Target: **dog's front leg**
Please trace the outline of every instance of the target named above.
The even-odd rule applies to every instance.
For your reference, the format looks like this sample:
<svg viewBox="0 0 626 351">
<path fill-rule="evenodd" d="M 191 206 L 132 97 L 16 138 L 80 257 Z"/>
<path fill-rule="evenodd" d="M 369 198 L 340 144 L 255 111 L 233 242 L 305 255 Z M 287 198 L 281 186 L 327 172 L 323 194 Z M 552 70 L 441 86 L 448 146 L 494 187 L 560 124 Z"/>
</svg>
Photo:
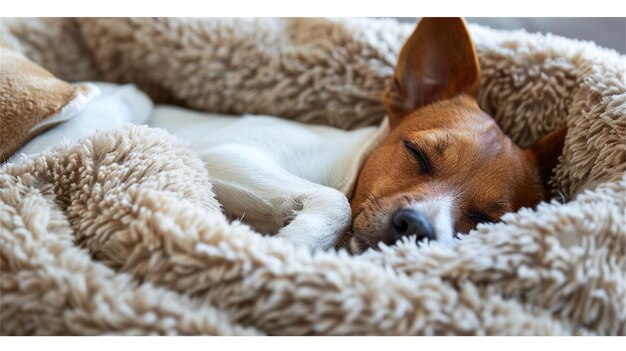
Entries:
<svg viewBox="0 0 626 351">
<path fill-rule="evenodd" d="M 294 175 L 281 167 L 265 154 L 247 146 L 232 144 L 215 147 L 202 153 L 201 158 L 205 161 L 213 179 L 213 185 L 218 199 L 228 214 L 233 217 L 243 217 L 243 221 L 249 224 L 259 231 L 277 236 L 298 245 L 303 245 L 313 249 L 331 249 L 350 224 L 351 212 L 349 203 L 345 195 L 334 189 L 313 183 Z"/>
<path fill-rule="evenodd" d="M 308 246 L 312 249 L 320 248 L 326 250 L 335 246 L 338 239 L 348 228 L 350 222 L 351 214 L 349 203 L 345 195 L 334 189 L 306 182 L 308 186 L 303 192 L 290 194 L 296 205 L 292 210 L 292 214 L 286 220 L 286 226 L 279 230 L 277 236 L 297 244 Z"/>
</svg>

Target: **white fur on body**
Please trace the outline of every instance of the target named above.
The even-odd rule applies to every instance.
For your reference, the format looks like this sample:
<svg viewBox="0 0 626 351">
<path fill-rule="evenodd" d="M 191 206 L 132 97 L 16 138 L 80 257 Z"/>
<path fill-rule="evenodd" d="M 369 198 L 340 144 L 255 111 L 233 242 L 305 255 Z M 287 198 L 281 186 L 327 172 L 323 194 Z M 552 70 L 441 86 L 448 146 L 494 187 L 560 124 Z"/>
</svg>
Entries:
<svg viewBox="0 0 626 351">
<path fill-rule="evenodd" d="M 247 116 L 239 117 L 202 113 L 171 106 L 157 106 L 149 124 L 166 130 L 189 143 L 189 147 L 204 161 L 212 177 L 216 195 L 228 215 L 232 218 L 238 218 L 263 233 L 276 235 L 298 245 L 303 245 L 313 249 L 327 249 L 333 247 L 342 233 L 347 230 L 352 215 L 347 197 L 353 186 L 364 157 L 386 131 L 386 127 L 371 127 L 350 131 L 345 131 L 323 126 L 308 125 L 274 117 L 260 116 Z"/>
</svg>

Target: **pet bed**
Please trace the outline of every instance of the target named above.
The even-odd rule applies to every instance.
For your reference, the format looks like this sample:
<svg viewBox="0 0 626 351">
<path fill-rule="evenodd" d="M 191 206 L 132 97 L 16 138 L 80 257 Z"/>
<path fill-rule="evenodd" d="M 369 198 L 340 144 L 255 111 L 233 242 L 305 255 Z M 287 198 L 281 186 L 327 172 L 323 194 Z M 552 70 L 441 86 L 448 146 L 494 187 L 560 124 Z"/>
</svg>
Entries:
<svg viewBox="0 0 626 351">
<path fill-rule="evenodd" d="M 227 221 L 213 195 L 210 176 L 199 159 L 167 132 L 143 126 L 130 126 L 99 132 L 79 142 L 61 144 L 49 150 L 3 165 L 0 171 L 0 200 L 1 334 L 60 334 L 397 335 L 626 334 L 626 231 L 624 218 L 626 183 L 626 89 L 624 56 L 588 43 L 547 35 L 500 31 L 470 25 L 482 68 L 480 104 L 523 147 L 563 124 L 569 130 L 553 182 L 571 199 L 565 205 L 555 201 L 505 215 L 501 223 L 482 225 L 451 247 L 433 245 L 420 248 L 409 242 L 352 257 L 342 251 L 310 253 L 275 238 L 260 236 L 242 223 Z M 397 52 L 414 26 L 389 20 L 354 19 L 7 19 L 2 21 L 2 44 L 26 55 L 58 77 L 70 81 L 103 80 L 120 83 L 133 82 L 157 101 L 215 112 L 266 114 L 349 129 L 377 123 L 385 116 L 379 98 L 386 78 L 391 75 Z"/>
</svg>

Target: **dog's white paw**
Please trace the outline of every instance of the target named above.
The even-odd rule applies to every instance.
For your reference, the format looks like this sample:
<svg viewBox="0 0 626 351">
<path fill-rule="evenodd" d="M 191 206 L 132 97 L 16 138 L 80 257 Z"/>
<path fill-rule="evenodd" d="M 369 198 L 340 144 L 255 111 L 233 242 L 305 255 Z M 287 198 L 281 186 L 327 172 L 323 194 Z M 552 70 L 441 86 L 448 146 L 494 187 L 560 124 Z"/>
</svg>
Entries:
<svg viewBox="0 0 626 351">
<path fill-rule="evenodd" d="M 279 230 L 276 236 L 288 241 L 293 244 L 300 246 L 305 246 L 313 250 L 319 249 L 326 250 L 332 248 L 336 243 L 346 226 L 341 222 L 337 223 L 326 216 L 318 214 L 300 213 L 286 226 Z"/>
<path fill-rule="evenodd" d="M 279 230 L 276 236 L 286 240 L 296 245 L 306 246 L 312 250 L 320 249 L 325 250 L 332 248 L 336 244 L 340 237 L 348 228 L 351 218 L 351 212 L 349 204 L 345 196 L 337 191 L 327 192 L 326 197 L 313 197 L 314 201 L 305 202 L 300 211 L 296 211 L 295 216 L 290 216 L 287 225 Z"/>
</svg>

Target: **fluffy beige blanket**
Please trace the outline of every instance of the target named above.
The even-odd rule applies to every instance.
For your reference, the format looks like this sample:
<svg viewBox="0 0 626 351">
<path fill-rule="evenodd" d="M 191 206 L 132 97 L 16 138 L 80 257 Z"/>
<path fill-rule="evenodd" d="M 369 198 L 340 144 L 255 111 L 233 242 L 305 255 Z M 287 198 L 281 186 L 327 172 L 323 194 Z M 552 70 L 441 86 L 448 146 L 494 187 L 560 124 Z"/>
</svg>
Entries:
<svg viewBox="0 0 626 351">
<path fill-rule="evenodd" d="M 202 163 L 166 132 L 145 127 L 131 127 L 100 133 L 76 144 L 67 144 L 0 168 L 1 238 L 1 334 L 293 334 L 297 335 L 416 334 L 494 335 L 499 334 L 626 334 L 626 225 L 625 221 L 626 163 L 626 57 L 588 43 L 523 32 L 503 32 L 471 26 L 483 71 L 480 103 L 518 143 L 525 146 L 563 123 L 569 127 L 566 144 L 554 181 L 571 198 L 567 204 L 552 202 L 506 215 L 500 224 L 482 225 L 453 247 L 421 247 L 406 243 L 353 257 L 341 252 L 309 254 L 274 238 L 263 237 L 242 224 L 227 222 L 211 189 L 211 179 Z M 23 53 L 63 79 L 134 82 L 157 99 L 204 110 L 268 114 L 348 128 L 378 122 L 384 114 L 379 98 L 385 80 L 391 73 L 398 49 L 413 27 L 389 20 L 343 19 L 116 19 L 23 19 L 2 21 L 2 43 Z"/>
</svg>

